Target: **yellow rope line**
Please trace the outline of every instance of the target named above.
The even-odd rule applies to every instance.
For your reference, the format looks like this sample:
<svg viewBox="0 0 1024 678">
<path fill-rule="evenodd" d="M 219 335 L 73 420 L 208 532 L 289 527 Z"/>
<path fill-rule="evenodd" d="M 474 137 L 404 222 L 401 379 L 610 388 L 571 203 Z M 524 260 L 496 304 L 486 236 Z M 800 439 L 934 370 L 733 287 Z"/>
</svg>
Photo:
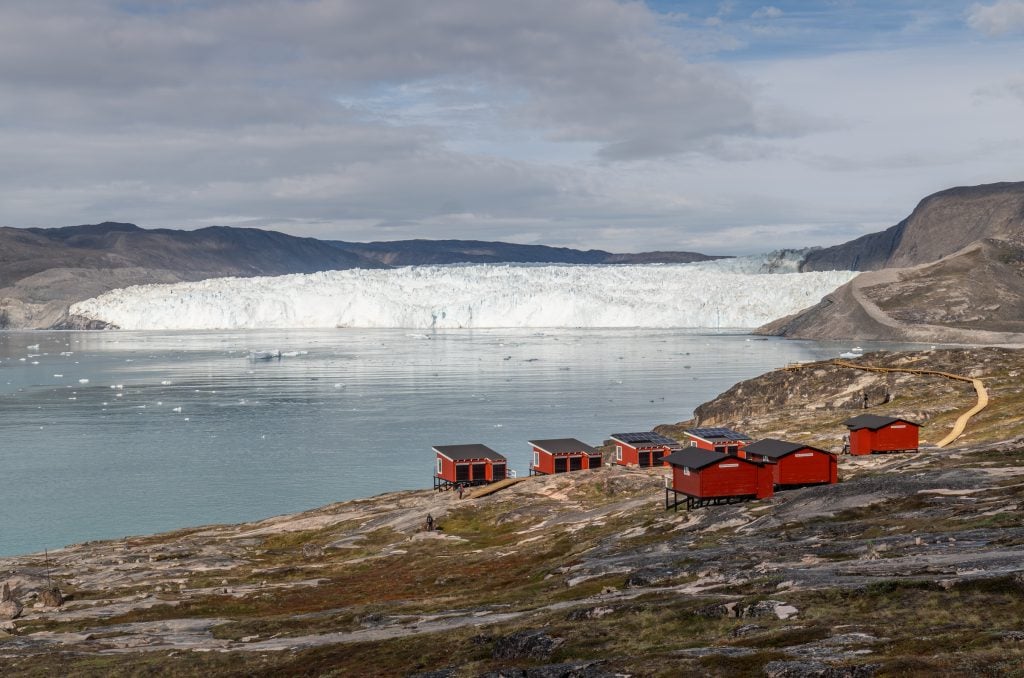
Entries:
<svg viewBox="0 0 1024 678">
<path fill-rule="evenodd" d="M 935 445 L 940 448 L 947 446 L 962 435 L 970 418 L 982 410 L 988 405 L 989 397 L 982 381 L 978 379 L 936 370 L 913 368 L 892 368 L 861 365 L 841 360 L 827 361 L 836 366 L 872 372 L 897 372 L 939 376 L 950 379 L 969 382 L 974 386 L 977 396 L 977 404 L 958 418 L 951 433 Z M 790 370 L 819 365 L 814 363 L 789 365 L 785 369 Z"/>
</svg>

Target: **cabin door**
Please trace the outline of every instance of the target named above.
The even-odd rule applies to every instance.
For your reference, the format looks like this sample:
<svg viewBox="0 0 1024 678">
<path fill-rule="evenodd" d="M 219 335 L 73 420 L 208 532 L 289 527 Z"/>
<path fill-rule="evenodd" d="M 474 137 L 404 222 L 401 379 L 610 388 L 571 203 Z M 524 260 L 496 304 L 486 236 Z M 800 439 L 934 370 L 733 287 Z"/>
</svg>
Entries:
<svg viewBox="0 0 1024 678">
<path fill-rule="evenodd" d="M 506 466 L 503 462 L 502 464 L 492 464 L 492 480 L 495 481 L 502 480 L 506 478 Z"/>
<path fill-rule="evenodd" d="M 569 458 L 569 471 L 577 471 L 582 469 L 582 456 L 573 456 Z"/>
<path fill-rule="evenodd" d="M 563 473 L 567 471 L 567 459 L 564 457 L 555 457 L 554 460 L 554 473 Z"/>
<path fill-rule="evenodd" d="M 638 454 L 639 466 L 643 467 L 647 467 L 651 465 L 651 457 L 652 453 L 649 451 L 640 451 Z"/>
<path fill-rule="evenodd" d="M 486 479 L 486 463 L 474 463 L 472 466 L 472 481 L 482 481 Z"/>
<path fill-rule="evenodd" d="M 470 468 L 469 464 L 456 464 L 456 482 L 470 482 Z"/>
</svg>

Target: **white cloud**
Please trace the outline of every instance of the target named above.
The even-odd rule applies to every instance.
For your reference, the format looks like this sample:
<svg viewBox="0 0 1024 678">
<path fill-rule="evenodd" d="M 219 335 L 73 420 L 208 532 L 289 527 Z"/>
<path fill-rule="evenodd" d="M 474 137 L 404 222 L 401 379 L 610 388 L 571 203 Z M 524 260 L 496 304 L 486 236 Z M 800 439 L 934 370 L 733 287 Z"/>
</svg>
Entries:
<svg viewBox="0 0 1024 678">
<path fill-rule="evenodd" d="M 751 14 L 751 18 L 756 19 L 775 19 L 780 17 L 783 15 L 783 11 L 777 7 L 773 6 L 763 6 Z"/>
<path fill-rule="evenodd" d="M 1024 32 L 1024 0 L 1000 0 L 990 5 L 972 4 L 968 10 L 967 17 L 968 25 L 973 29 L 991 36 L 998 36 L 1020 32 Z"/>
</svg>

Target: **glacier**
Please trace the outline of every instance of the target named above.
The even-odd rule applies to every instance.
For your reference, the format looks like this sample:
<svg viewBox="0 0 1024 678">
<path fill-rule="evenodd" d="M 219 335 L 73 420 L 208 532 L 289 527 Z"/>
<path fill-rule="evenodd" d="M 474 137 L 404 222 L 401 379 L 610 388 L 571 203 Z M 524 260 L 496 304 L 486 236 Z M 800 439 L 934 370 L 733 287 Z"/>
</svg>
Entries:
<svg viewBox="0 0 1024 678">
<path fill-rule="evenodd" d="M 409 329 L 639 327 L 662 328 L 752 328 L 817 303 L 822 297 L 858 274 L 853 271 L 763 273 L 767 259 L 747 257 L 689 264 L 600 265 L 472 264 L 419 266 L 390 269 L 357 269 L 267 277 L 210 279 L 197 282 L 145 285 L 113 290 L 73 305 L 69 313 L 129 330 L 309 328 L 405 328 Z"/>
</svg>

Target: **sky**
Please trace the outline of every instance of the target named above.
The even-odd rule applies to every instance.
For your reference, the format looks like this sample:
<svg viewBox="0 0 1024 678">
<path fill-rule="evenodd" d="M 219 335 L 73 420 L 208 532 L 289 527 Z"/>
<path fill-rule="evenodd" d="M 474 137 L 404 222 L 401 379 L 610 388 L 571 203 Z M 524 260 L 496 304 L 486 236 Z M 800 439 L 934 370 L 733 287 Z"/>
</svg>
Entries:
<svg viewBox="0 0 1024 678">
<path fill-rule="evenodd" d="M 1024 0 L 988 0 L 983 2 L 844 0 L 813 2 L 546 0 L 3 0 L 0 11 L 0 225 L 23 227 L 126 221 L 148 228 L 198 228 L 211 225 L 251 226 L 313 237 L 355 241 L 460 238 L 603 249 L 611 251 L 691 250 L 714 254 L 748 254 L 786 247 L 827 246 L 887 227 L 907 216 L 921 197 L 952 186 L 1024 180 Z"/>
</svg>

